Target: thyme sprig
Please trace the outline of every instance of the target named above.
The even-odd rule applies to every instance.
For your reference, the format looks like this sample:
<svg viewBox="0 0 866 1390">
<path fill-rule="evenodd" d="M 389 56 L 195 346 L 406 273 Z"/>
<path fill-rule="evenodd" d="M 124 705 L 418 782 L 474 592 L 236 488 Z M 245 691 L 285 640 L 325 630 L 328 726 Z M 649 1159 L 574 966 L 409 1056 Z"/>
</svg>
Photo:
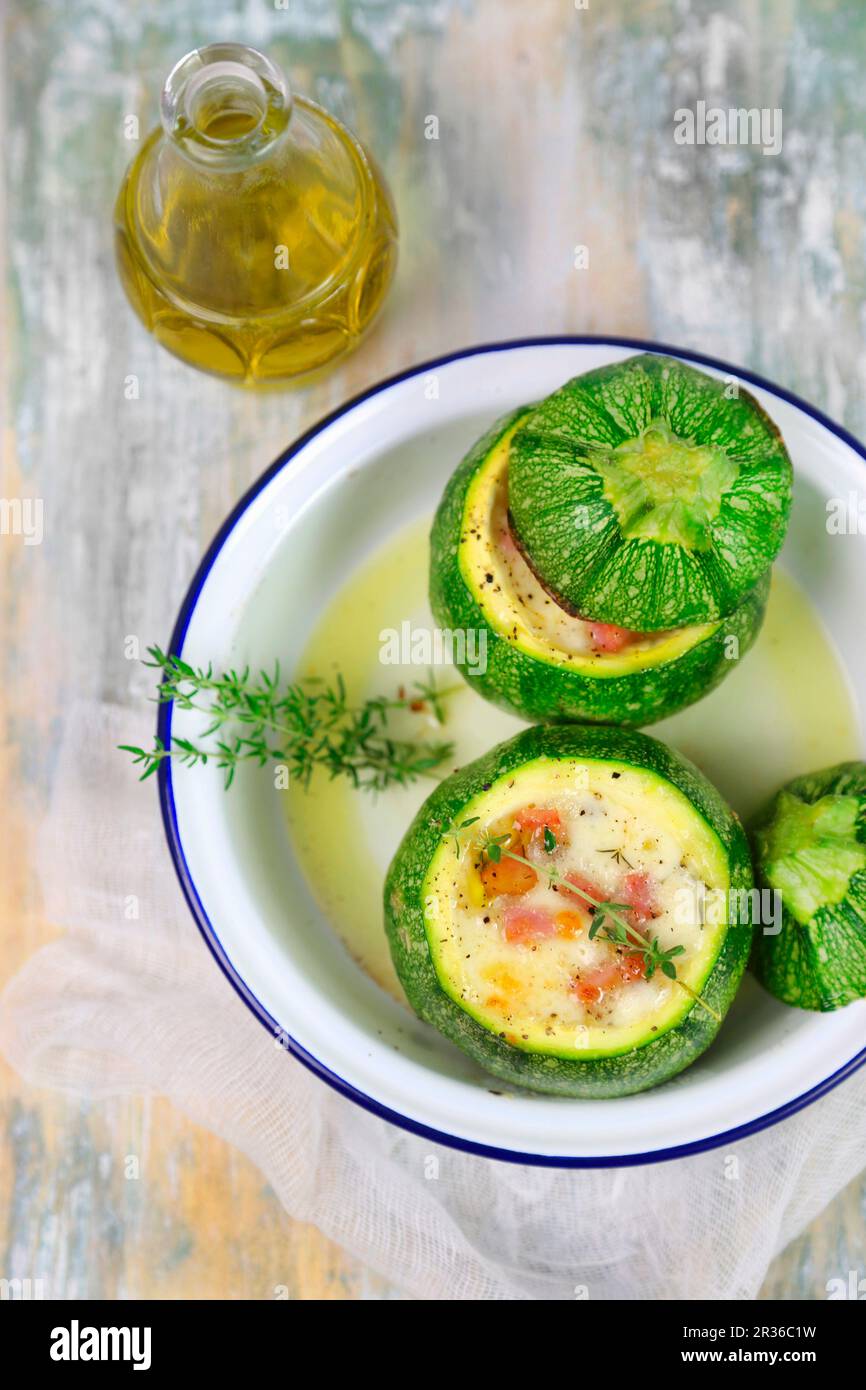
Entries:
<svg viewBox="0 0 866 1390">
<path fill-rule="evenodd" d="M 606 855 L 610 855 L 615 863 L 626 867 L 630 869 L 634 867 L 625 856 L 622 850 L 618 847 L 606 849 L 601 849 L 599 852 Z"/>
<path fill-rule="evenodd" d="M 722 1017 L 705 999 L 678 976 L 675 960 L 686 949 L 681 945 L 663 948 L 657 936 L 647 936 L 622 915 L 632 910 L 631 905 L 597 899 L 560 873 L 553 864 L 539 865 L 509 847 L 510 832 L 498 835 L 484 834 L 479 845 L 481 855 L 498 864 L 504 856 L 523 864 L 546 877 L 552 889 L 565 891 L 580 897 L 593 909 L 593 919 L 588 932 L 589 939 L 594 939 L 599 936 L 617 946 L 627 947 L 630 952 L 644 956 L 646 978 L 650 980 L 657 970 L 673 981 L 720 1023 Z M 459 833 L 478 821 L 479 817 L 472 817 L 451 828 L 459 854 Z M 554 832 L 546 825 L 544 831 L 544 846 L 547 853 L 552 853 L 557 844 Z"/>
<path fill-rule="evenodd" d="M 142 663 L 162 673 L 155 698 L 160 705 L 173 701 L 178 708 L 201 714 L 207 723 L 197 741 L 173 735 L 170 748 L 157 736 L 151 749 L 120 745 L 142 769 L 141 781 L 151 776 L 165 759 L 174 758 L 186 766 L 204 765 L 211 761 L 224 772 L 226 789 L 232 784 L 238 765 L 248 760 L 263 766 L 272 761 L 287 766 L 289 777 L 307 787 L 315 767 L 322 767 L 332 779 L 344 775 L 359 789 L 379 791 L 432 775 L 454 752 L 450 741 L 395 738 L 388 730 L 389 715 L 398 710 L 430 709 L 439 724 L 445 721 L 444 701 L 460 687 L 438 688 L 432 670 L 426 682 L 417 682 L 411 694 L 402 692 L 396 697 L 376 696 L 356 705 L 349 702 L 341 674 L 331 683 L 320 678 L 284 683 L 278 666 L 253 676 L 248 668 L 215 674 L 212 666 L 195 667 L 155 646 L 148 649 L 149 660 Z"/>
</svg>

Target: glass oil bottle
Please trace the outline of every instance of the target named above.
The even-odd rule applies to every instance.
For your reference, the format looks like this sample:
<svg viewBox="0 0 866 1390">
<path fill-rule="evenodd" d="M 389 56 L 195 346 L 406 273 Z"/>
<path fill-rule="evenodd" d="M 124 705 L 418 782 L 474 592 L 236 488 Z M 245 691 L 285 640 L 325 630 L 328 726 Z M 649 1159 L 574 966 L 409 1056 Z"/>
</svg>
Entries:
<svg viewBox="0 0 866 1390">
<path fill-rule="evenodd" d="M 324 366 L 352 348 L 374 320 L 385 297 L 396 265 L 397 231 L 394 208 L 387 186 L 368 152 L 341 123 L 309 99 L 293 95 L 281 70 L 262 54 L 241 45 L 219 44 L 193 51 L 176 65 L 165 84 L 161 107 L 162 125 L 150 134 L 125 176 L 115 210 L 116 253 L 120 277 L 133 308 L 158 341 L 187 363 L 250 386 L 284 382 Z"/>
</svg>

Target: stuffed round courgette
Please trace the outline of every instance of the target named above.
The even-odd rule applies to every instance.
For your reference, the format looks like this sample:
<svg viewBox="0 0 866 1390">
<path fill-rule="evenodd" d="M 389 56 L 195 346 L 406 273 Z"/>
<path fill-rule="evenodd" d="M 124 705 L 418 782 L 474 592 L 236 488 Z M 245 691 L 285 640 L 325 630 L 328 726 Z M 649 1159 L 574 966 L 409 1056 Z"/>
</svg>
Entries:
<svg viewBox="0 0 866 1390">
<path fill-rule="evenodd" d="M 791 504 L 792 468 L 778 428 L 752 396 L 739 386 L 710 376 L 674 358 L 645 353 L 580 375 L 538 404 L 524 418 L 510 445 L 508 496 L 514 537 L 536 576 L 560 604 L 597 621 L 646 632 L 709 622 L 733 612 L 769 567 L 783 543 Z"/>
<path fill-rule="evenodd" d="M 394 857 L 385 886 L 385 922 L 396 970 L 414 1010 L 495 1076 L 519 1086 L 572 1097 L 616 1097 L 650 1088 L 683 1070 L 710 1045 L 741 980 L 751 946 L 751 926 L 729 925 L 729 892 L 750 888 L 752 876 L 747 840 L 735 816 L 699 771 L 660 742 L 633 731 L 573 725 L 529 728 L 445 780 L 423 805 Z"/>
<path fill-rule="evenodd" d="M 847 762 L 816 773 L 798 777 L 781 789 L 752 827 L 758 883 L 778 893 L 782 904 L 781 930 L 770 934 L 756 933 L 752 969 L 764 986 L 783 1003 L 809 1010 L 831 1011 L 866 996 L 866 763 Z"/>
<path fill-rule="evenodd" d="M 484 634 L 485 663 L 459 661 L 463 676 L 484 697 L 531 721 L 570 719 L 639 725 L 663 719 L 703 696 L 729 673 L 756 639 L 764 617 L 770 581 L 769 570 L 728 618 L 659 632 L 641 633 L 581 618 L 561 607 L 537 580 L 511 536 L 508 513 L 508 463 L 515 436 L 530 412 L 522 409 L 500 420 L 470 451 L 450 479 L 435 518 L 431 538 L 430 598 L 436 621 L 443 629 Z"/>
</svg>

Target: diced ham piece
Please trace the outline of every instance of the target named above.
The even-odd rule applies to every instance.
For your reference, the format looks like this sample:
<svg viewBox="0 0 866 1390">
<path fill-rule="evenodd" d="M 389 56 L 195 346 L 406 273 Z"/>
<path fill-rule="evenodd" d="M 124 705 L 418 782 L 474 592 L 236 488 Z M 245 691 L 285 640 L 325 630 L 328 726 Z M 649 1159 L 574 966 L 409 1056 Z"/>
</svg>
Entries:
<svg viewBox="0 0 866 1390">
<path fill-rule="evenodd" d="M 639 953 L 631 953 L 620 958 L 620 970 L 623 981 L 627 983 L 634 980 L 646 978 L 646 956 Z"/>
<path fill-rule="evenodd" d="M 575 981 L 574 990 L 580 1000 L 585 1003 L 591 1004 L 600 1002 L 606 992 L 623 982 L 618 960 L 613 958 L 609 961 L 582 972 Z"/>
<path fill-rule="evenodd" d="M 617 954 L 602 964 L 581 972 L 575 980 L 573 987 L 574 991 L 582 1002 L 589 1004 L 599 1003 L 607 992 L 622 985 L 645 978 L 645 957 L 637 952 L 624 955 Z"/>
<path fill-rule="evenodd" d="M 618 652 L 638 638 L 641 634 L 615 625 L 588 621 L 587 625 L 593 647 L 598 650 L 610 653 Z"/>
<path fill-rule="evenodd" d="M 630 872 L 625 878 L 619 893 L 622 902 L 631 905 L 634 924 L 642 924 L 652 919 L 656 912 L 652 880 L 646 872 Z"/>
<path fill-rule="evenodd" d="M 547 910 L 509 904 L 503 908 L 502 919 L 506 940 L 512 943 L 523 943 L 554 936 L 557 931 L 556 918 Z"/>
<path fill-rule="evenodd" d="M 499 545 L 502 553 L 506 559 L 512 559 L 519 555 L 519 551 L 509 526 L 505 525 L 501 529 L 499 535 Z"/>
<path fill-rule="evenodd" d="M 534 864 L 545 865 L 549 863 L 549 856 L 558 847 L 566 845 L 568 841 L 559 812 L 555 808 L 531 805 L 517 812 L 514 817 L 514 826 L 523 846 L 523 852 Z M 549 833 L 553 835 L 555 843 L 550 849 L 544 839 Z"/>
<path fill-rule="evenodd" d="M 575 871 L 570 871 L 565 876 L 567 881 L 583 892 L 571 893 L 561 882 L 557 888 L 561 895 L 578 904 L 588 911 L 592 906 L 582 894 L 587 894 L 597 903 L 605 901 L 608 897 L 604 890 L 587 877 Z"/>
<path fill-rule="evenodd" d="M 561 816 L 555 808 L 531 806 L 518 811 L 514 818 L 515 823 L 522 832 L 532 833 L 548 828 L 558 836 L 562 828 Z"/>
</svg>

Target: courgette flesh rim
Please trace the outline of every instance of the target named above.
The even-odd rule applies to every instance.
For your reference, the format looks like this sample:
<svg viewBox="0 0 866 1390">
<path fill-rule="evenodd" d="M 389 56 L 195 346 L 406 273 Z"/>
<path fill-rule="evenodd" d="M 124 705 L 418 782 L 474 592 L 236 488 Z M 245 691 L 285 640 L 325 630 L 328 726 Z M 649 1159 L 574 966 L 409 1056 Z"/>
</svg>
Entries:
<svg viewBox="0 0 866 1390">
<path fill-rule="evenodd" d="M 683 1070 L 710 1045 L 739 985 L 751 947 L 751 923 L 728 925 L 700 992 L 709 1009 L 695 1003 L 666 1031 L 625 1052 L 588 1057 L 557 1056 L 518 1047 L 481 1024 L 441 984 L 428 935 L 429 875 L 435 857 L 476 798 L 527 764 L 542 760 L 572 760 L 610 763 L 614 772 L 620 765 L 654 774 L 660 783 L 669 783 L 705 822 L 722 849 L 730 892 L 750 891 L 753 881 L 749 849 L 741 826 L 715 788 L 692 765 L 657 740 L 631 730 L 574 724 L 529 728 L 454 774 L 438 786 L 416 816 L 393 860 L 386 880 L 384 900 L 386 928 L 396 971 L 414 1011 L 464 1051 L 487 1072 L 521 1088 L 574 1097 L 611 1097 L 631 1094 L 659 1084 Z"/>
</svg>

